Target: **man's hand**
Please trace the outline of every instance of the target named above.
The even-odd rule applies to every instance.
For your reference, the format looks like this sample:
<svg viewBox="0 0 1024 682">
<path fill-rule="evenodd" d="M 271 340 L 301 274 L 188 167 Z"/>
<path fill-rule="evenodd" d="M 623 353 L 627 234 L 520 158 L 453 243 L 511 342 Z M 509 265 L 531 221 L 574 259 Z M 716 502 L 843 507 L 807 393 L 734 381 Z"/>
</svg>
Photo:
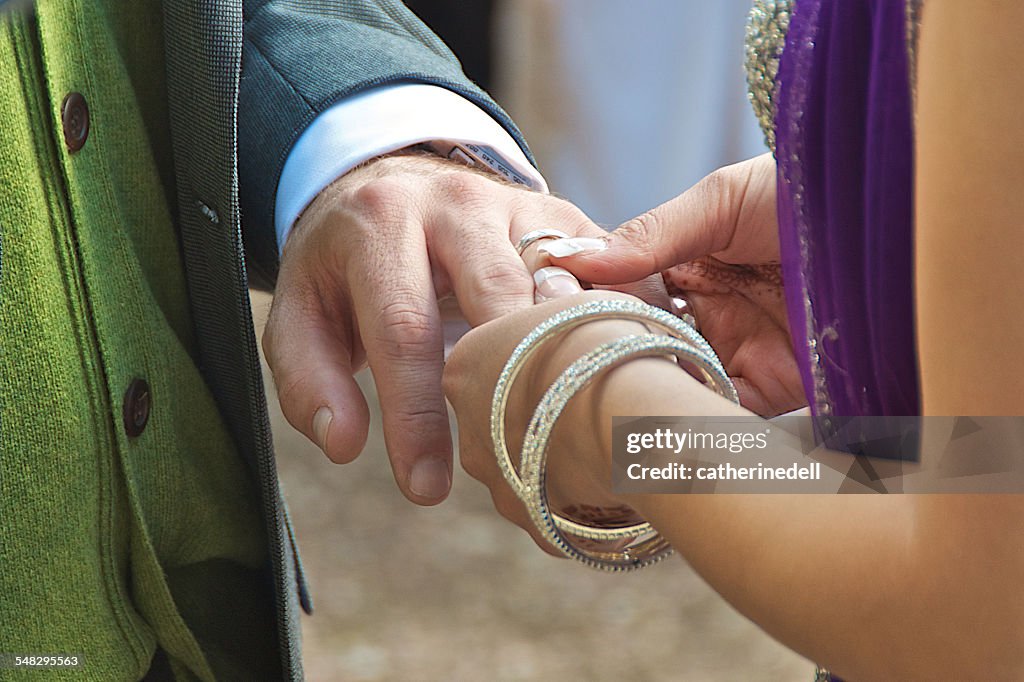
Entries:
<svg viewBox="0 0 1024 682">
<path fill-rule="evenodd" d="M 370 412 L 352 375 L 368 363 L 374 374 L 383 413 L 385 438 L 396 481 L 409 500 L 427 505 L 442 501 L 450 489 L 452 448 L 447 411 L 441 387 L 443 341 L 437 299 L 453 291 L 469 323 L 475 326 L 534 303 L 534 281 L 513 246 L 528 231 L 548 226 L 577 236 L 606 234 L 569 202 L 514 186 L 441 158 L 407 155 L 380 158 L 345 175 L 321 193 L 298 221 L 286 245 L 263 346 L 276 383 L 283 413 L 291 424 L 316 443 L 334 463 L 354 460 L 365 445 Z M 655 291 L 648 281 L 648 298 Z"/>
</svg>

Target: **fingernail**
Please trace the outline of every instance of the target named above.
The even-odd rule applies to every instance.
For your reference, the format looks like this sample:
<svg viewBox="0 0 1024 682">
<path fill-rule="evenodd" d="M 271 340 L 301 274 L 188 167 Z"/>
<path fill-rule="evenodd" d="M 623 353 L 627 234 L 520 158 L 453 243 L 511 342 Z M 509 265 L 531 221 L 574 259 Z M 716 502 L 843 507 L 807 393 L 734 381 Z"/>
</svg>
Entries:
<svg viewBox="0 0 1024 682">
<path fill-rule="evenodd" d="M 567 238 L 543 241 L 538 246 L 538 251 L 556 257 L 566 257 L 586 252 L 596 252 L 608 249 L 608 243 L 606 239 L 586 237 Z"/>
<path fill-rule="evenodd" d="M 316 411 L 313 420 L 313 428 L 315 437 L 318 445 L 322 450 L 326 452 L 327 446 L 327 439 L 331 423 L 333 419 L 333 414 L 329 407 L 323 406 Z"/>
<path fill-rule="evenodd" d="M 451 484 L 451 476 L 446 462 L 440 459 L 431 458 L 418 460 L 412 468 L 409 479 L 409 488 L 415 495 L 431 499 L 440 498 L 446 494 Z"/>
<path fill-rule="evenodd" d="M 537 298 L 545 300 L 576 294 L 583 290 L 575 276 L 563 268 L 555 266 L 549 266 L 537 270 L 533 275 L 536 287 Z"/>
</svg>

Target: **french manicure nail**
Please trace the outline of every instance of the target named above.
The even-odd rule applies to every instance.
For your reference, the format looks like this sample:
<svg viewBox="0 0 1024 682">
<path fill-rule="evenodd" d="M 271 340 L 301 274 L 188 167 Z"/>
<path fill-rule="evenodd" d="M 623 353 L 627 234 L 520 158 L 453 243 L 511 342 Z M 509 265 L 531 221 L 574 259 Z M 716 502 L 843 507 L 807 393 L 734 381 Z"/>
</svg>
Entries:
<svg viewBox="0 0 1024 682">
<path fill-rule="evenodd" d="M 556 257 L 566 257 L 586 252 L 592 253 L 608 249 L 608 243 L 606 239 L 586 237 L 567 238 L 543 241 L 538 246 L 538 251 Z"/>
<path fill-rule="evenodd" d="M 313 420 L 313 431 L 319 447 L 325 452 L 327 448 L 327 439 L 331 423 L 333 419 L 333 414 L 329 407 L 323 405 L 315 413 Z"/>
<path fill-rule="evenodd" d="M 451 476 L 446 462 L 438 458 L 419 459 L 412 468 L 409 479 L 409 488 L 415 495 L 426 498 L 435 499 L 442 497 L 446 494 L 451 484 Z"/>
<path fill-rule="evenodd" d="M 535 283 L 537 297 L 546 300 L 576 294 L 583 290 L 575 276 L 563 268 L 555 266 L 549 266 L 537 270 L 533 275 Z"/>
</svg>

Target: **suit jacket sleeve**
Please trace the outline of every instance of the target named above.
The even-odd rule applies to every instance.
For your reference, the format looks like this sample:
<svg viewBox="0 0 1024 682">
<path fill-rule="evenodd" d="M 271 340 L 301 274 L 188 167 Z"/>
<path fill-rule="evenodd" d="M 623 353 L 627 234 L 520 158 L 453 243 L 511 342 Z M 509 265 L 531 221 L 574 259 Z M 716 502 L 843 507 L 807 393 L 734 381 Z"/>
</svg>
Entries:
<svg viewBox="0 0 1024 682">
<path fill-rule="evenodd" d="M 244 7 L 244 38 L 238 112 L 239 175 L 243 233 L 252 284 L 271 288 L 277 275 L 278 255 L 273 219 L 277 184 L 288 153 L 297 137 L 317 115 L 341 98 L 372 86 L 398 82 L 422 82 L 448 88 L 484 108 L 526 149 L 524 141 L 510 118 L 481 90 L 465 77 L 457 60 L 441 40 L 428 29 L 398 0 L 246 0 Z"/>
</svg>

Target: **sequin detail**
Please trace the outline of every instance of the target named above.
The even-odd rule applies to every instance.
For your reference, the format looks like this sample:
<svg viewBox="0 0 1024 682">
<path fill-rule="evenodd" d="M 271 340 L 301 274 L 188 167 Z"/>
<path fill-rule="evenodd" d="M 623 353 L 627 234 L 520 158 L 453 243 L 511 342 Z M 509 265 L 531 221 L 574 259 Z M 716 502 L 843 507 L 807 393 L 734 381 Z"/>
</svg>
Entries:
<svg viewBox="0 0 1024 682">
<path fill-rule="evenodd" d="M 906 11 L 906 40 L 908 60 L 908 79 L 916 118 L 917 84 L 917 54 L 921 23 L 921 17 L 924 0 L 907 0 L 905 5 Z"/>
<path fill-rule="evenodd" d="M 768 147 L 775 153 L 775 103 L 777 96 L 777 84 L 776 79 L 789 25 L 791 11 L 794 0 L 755 0 L 748 17 L 745 47 L 745 68 L 748 87 L 748 96 Z"/>
<path fill-rule="evenodd" d="M 815 15 L 800 24 L 803 28 L 803 34 L 790 36 L 789 48 L 793 53 L 787 55 L 787 64 L 792 65 L 789 71 L 791 81 L 780 85 L 787 91 L 788 111 L 779 123 L 787 125 L 786 136 L 791 144 L 789 148 L 776 150 L 782 172 L 780 179 L 788 185 L 792 197 L 795 226 L 799 245 L 801 268 L 803 274 L 801 295 L 805 316 L 805 333 L 812 383 L 812 395 L 808 396 L 814 414 L 825 417 L 832 415 L 830 396 L 822 361 L 820 336 L 817 330 L 821 328 L 815 316 L 815 306 L 806 282 L 813 281 L 813 264 L 810 251 L 811 224 L 801 161 L 804 156 L 802 129 L 806 103 L 811 86 L 809 81 L 814 55 L 819 5 L 813 4 Z M 827 430 L 830 425 L 826 422 L 821 425 Z"/>
</svg>

